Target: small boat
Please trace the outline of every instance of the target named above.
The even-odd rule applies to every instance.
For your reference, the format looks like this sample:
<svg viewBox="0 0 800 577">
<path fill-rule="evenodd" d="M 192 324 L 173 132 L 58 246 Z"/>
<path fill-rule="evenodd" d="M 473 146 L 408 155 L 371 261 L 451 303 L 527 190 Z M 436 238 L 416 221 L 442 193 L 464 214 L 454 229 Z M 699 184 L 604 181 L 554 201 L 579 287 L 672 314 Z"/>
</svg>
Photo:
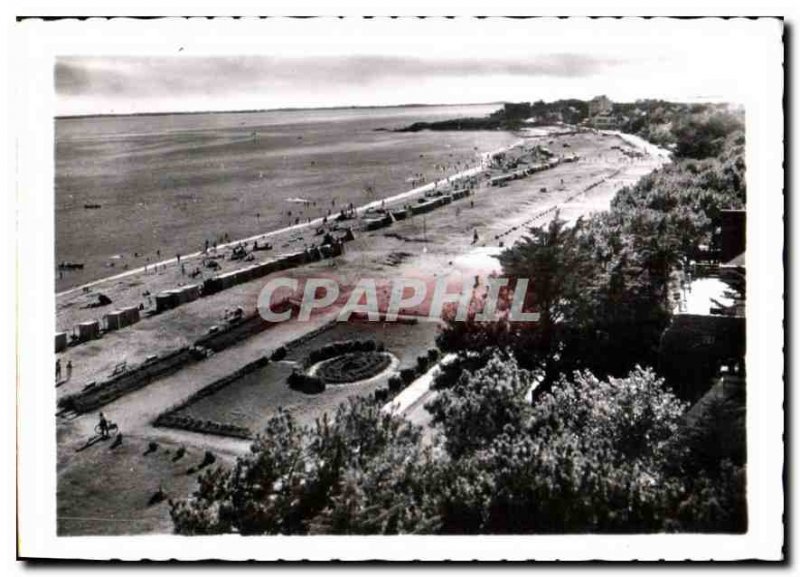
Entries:
<svg viewBox="0 0 800 577">
<path fill-rule="evenodd" d="M 59 270 L 80 269 L 84 269 L 84 263 L 76 263 L 65 261 L 58 265 Z"/>
</svg>

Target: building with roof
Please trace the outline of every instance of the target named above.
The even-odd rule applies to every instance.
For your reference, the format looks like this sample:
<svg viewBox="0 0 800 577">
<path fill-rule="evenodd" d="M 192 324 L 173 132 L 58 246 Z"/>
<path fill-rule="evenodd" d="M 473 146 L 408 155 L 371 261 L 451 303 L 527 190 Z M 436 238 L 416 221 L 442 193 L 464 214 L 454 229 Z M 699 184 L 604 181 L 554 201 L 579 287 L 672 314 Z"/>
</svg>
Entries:
<svg viewBox="0 0 800 577">
<path fill-rule="evenodd" d="M 600 95 L 590 100 L 588 104 L 588 113 L 589 117 L 593 117 L 611 113 L 613 108 L 613 104 L 611 100 L 604 95 Z"/>
<path fill-rule="evenodd" d="M 745 212 L 740 210 L 729 210 L 721 212 L 720 221 L 719 249 L 713 262 L 693 262 L 684 274 L 675 303 L 671 322 L 662 335 L 659 351 L 659 369 L 675 387 L 682 397 L 694 400 L 705 393 L 723 369 L 727 375 L 745 378 L 746 324 Z"/>
</svg>

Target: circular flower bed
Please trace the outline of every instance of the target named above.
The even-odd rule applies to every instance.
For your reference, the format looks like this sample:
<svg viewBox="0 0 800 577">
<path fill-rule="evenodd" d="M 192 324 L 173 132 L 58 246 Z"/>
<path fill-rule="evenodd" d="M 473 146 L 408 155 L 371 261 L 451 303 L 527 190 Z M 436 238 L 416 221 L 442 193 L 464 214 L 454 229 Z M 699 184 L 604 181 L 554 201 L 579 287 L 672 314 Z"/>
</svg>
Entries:
<svg viewBox="0 0 800 577">
<path fill-rule="evenodd" d="M 316 368 L 314 375 L 322 379 L 327 384 L 338 384 L 351 383 L 368 379 L 374 377 L 387 369 L 392 361 L 392 356 L 384 352 L 372 351 L 359 351 L 344 354 L 321 362 Z"/>
</svg>

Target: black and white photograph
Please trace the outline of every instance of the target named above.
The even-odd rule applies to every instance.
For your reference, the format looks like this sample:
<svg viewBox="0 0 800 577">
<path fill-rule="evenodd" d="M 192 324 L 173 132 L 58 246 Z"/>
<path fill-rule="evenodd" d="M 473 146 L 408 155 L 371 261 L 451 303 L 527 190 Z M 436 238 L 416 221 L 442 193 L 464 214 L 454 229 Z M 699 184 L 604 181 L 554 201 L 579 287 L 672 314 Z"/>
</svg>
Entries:
<svg viewBox="0 0 800 577">
<path fill-rule="evenodd" d="M 75 559 L 370 560 L 780 560 L 784 544 L 783 19 L 328 18 L 321 18 L 19 20 L 18 120 L 17 326 L 18 498 L 19 556 Z"/>
</svg>

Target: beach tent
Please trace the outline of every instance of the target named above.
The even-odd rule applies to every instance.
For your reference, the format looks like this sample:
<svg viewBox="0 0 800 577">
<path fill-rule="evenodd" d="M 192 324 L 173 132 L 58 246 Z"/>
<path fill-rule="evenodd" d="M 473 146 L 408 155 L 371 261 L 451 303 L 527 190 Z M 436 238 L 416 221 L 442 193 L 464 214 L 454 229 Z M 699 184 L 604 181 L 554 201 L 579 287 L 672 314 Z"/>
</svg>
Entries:
<svg viewBox="0 0 800 577">
<path fill-rule="evenodd" d="M 121 311 L 122 321 L 122 326 L 128 326 L 137 323 L 140 319 L 140 314 L 139 309 L 136 305 L 132 307 L 127 307 Z"/>
<path fill-rule="evenodd" d="M 161 312 L 178 306 L 179 302 L 178 296 L 175 291 L 171 290 L 164 291 L 156 295 L 155 299 L 157 312 Z"/>
<path fill-rule="evenodd" d="M 77 325 L 78 337 L 81 341 L 95 339 L 100 337 L 100 321 L 96 320 L 80 323 Z"/>
<path fill-rule="evenodd" d="M 178 304 L 182 304 L 186 303 L 191 302 L 198 299 L 200 295 L 200 285 L 188 285 L 179 289 L 175 289 L 178 295 Z"/>
<path fill-rule="evenodd" d="M 125 326 L 123 320 L 123 311 L 111 311 L 104 316 L 105 320 L 106 330 L 110 331 L 117 330 Z"/>
</svg>

